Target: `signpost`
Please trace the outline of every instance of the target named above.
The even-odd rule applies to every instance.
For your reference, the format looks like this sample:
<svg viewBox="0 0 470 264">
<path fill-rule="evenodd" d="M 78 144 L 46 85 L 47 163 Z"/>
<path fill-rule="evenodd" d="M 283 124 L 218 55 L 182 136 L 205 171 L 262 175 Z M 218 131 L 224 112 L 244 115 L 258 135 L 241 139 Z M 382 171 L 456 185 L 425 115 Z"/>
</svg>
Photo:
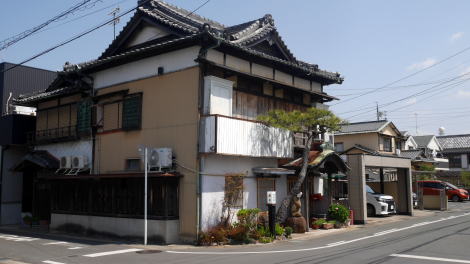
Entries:
<svg viewBox="0 0 470 264">
<path fill-rule="evenodd" d="M 271 233 L 275 238 L 276 236 L 275 227 L 276 199 L 276 192 L 274 191 L 268 191 L 267 194 L 267 201 L 269 221 L 269 228 Z"/>
</svg>

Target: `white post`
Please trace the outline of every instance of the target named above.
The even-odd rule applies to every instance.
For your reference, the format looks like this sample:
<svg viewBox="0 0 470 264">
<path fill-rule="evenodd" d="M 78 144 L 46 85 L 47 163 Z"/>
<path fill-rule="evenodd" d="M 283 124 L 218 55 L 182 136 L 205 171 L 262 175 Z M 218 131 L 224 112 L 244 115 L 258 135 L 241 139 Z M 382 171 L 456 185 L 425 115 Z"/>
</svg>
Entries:
<svg viewBox="0 0 470 264">
<path fill-rule="evenodd" d="M 148 157 L 147 153 L 148 153 L 147 147 L 145 147 L 144 152 L 145 152 L 144 157 L 145 172 L 144 175 L 145 186 L 144 195 L 144 245 L 147 245 L 147 181 L 148 161 Z"/>
</svg>

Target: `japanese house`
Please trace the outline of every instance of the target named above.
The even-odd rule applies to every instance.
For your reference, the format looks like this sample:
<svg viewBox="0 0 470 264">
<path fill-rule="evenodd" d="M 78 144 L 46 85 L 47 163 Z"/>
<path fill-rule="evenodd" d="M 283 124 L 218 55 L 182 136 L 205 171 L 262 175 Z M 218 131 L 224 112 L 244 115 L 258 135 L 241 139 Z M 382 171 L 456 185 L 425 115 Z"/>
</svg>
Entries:
<svg viewBox="0 0 470 264">
<path fill-rule="evenodd" d="M 74 227 L 78 229 L 130 237 L 141 237 L 143 233 L 143 166 L 138 148 L 143 145 L 169 152 L 171 165 L 153 168 L 149 174 L 149 234 L 151 238 L 169 243 L 177 241 L 195 241 L 198 232 L 218 222 L 223 213 L 227 190 L 235 185 L 237 192 L 229 205 L 232 209 L 265 207 L 265 192 L 276 189 L 279 202 L 288 191 L 288 170 L 277 169 L 279 159 L 294 158 L 295 143 L 290 132 L 264 125 L 256 120 L 257 116 L 272 109 L 301 110 L 314 106 L 319 107 L 335 98 L 325 93 L 322 87 L 332 84 L 340 84 L 343 79 L 339 74 L 322 70 L 317 66 L 297 59 L 282 40 L 270 15 L 234 26 L 226 26 L 161 1 L 141 1 L 141 6 L 122 31 L 97 60 L 74 65 L 66 65 L 56 81 L 43 93 L 17 98 L 16 103 L 38 107 L 37 124 L 34 140 L 35 150 L 43 150 L 62 161 L 64 166 L 50 170 L 44 167 L 42 178 L 48 182 L 52 201 L 51 224 L 53 228 Z M 69 156 L 76 169 L 61 169 L 67 165 Z"/>
</svg>

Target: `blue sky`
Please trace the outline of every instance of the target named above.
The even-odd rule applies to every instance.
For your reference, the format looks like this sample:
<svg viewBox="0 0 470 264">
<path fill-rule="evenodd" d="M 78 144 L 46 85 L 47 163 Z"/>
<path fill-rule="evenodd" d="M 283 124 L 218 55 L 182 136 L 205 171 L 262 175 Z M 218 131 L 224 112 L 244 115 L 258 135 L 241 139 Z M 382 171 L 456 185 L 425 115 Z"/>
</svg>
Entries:
<svg viewBox="0 0 470 264">
<path fill-rule="evenodd" d="M 470 73 L 470 49 L 444 62 L 440 61 L 470 46 L 470 30 L 469 1 L 421 0 L 410 1 L 342 0 L 289 1 L 281 0 L 212 0 L 196 13 L 228 25 L 236 24 L 261 17 L 267 13 L 272 14 L 281 36 L 298 59 L 317 64 L 323 69 L 341 73 L 345 79 L 343 85 L 333 85 L 326 88 L 327 92 L 341 99 L 330 108 L 341 117 L 346 118 L 351 122 L 372 120 L 376 118 L 374 107 L 377 101 L 381 111 L 387 111 L 387 117 L 401 129 L 416 133 L 415 125 L 417 116 L 419 134 L 436 134 L 438 127 L 446 127 L 446 134 L 470 133 Z M 109 19 L 108 13 L 118 4 L 123 11 L 135 6 L 138 0 L 103 0 L 95 6 L 48 26 L 46 30 L 28 38 L 9 48 L 0 52 L 0 61 L 18 62 Z M 4 1 L 0 10 L 0 41 L 39 24 L 82 0 L 45 0 L 41 1 L 25 0 L 21 1 Z M 82 38 L 26 64 L 52 70 L 60 70 L 65 61 L 76 63 L 94 59 L 100 55 L 113 39 L 112 26 L 107 26 Z M 167 0 L 168 2 L 192 11 L 206 0 Z M 382 89 L 377 89 L 432 65 L 433 67 Z M 118 33 L 130 17 L 126 15 L 117 27 Z M 80 19 L 78 18 L 91 12 L 96 12 Z"/>
</svg>

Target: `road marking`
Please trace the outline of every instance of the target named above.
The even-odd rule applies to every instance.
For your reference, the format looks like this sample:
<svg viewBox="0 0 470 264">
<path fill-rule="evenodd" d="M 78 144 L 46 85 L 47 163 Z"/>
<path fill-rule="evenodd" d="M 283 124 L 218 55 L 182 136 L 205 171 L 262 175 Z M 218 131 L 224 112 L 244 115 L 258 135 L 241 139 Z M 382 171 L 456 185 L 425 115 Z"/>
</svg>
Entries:
<svg viewBox="0 0 470 264">
<path fill-rule="evenodd" d="M 53 245 L 64 244 L 68 244 L 68 242 L 61 241 L 59 242 L 53 242 L 45 243 L 42 245 Z"/>
<path fill-rule="evenodd" d="M 139 249 L 134 248 L 130 249 L 126 249 L 122 250 L 111 251 L 96 253 L 85 255 L 82 256 L 89 257 L 93 257 L 91 258 L 104 256 L 111 255 L 120 254 L 133 252 L 142 251 L 143 251 L 143 249 Z"/>
<path fill-rule="evenodd" d="M 82 247 L 71 247 L 67 249 L 73 250 L 78 249 L 84 248 Z"/>
<path fill-rule="evenodd" d="M 1 235 L 0 238 L 2 238 L 8 241 L 13 241 L 18 242 L 27 241 L 27 242 L 31 241 L 38 240 L 38 238 L 25 237 L 13 235 Z"/>
<path fill-rule="evenodd" d="M 251 254 L 260 254 L 283 253 L 293 252 L 312 251 L 334 247 L 340 245 L 350 244 L 359 241 L 378 237 L 386 235 L 392 233 L 402 231 L 419 227 L 436 223 L 449 220 L 458 218 L 470 215 L 470 212 L 468 212 L 463 214 L 455 216 L 451 216 L 432 221 L 427 221 L 401 228 L 394 229 L 388 230 L 371 235 L 358 238 L 352 240 L 344 241 L 340 241 L 328 244 L 324 246 L 309 248 L 298 249 L 284 250 L 262 251 L 248 251 L 228 252 L 206 251 L 208 252 L 180 251 L 165 251 L 166 253 L 181 254 L 209 255 L 228 255 Z"/>
<path fill-rule="evenodd" d="M 415 259 L 428 260 L 439 261 L 457 263 L 470 263 L 470 260 L 466 260 L 454 259 L 444 258 L 430 257 L 413 255 L 399 254 L 393 254 L 389 256 L 395 257 L 408 258 Z"/>
<path fill-rule="evenodd" d="M 44 260 L 46 261 L 42 261 L 43 263 L 52 264 L 65 264 L 65 263 L 48 260 Z"/>
</svg>

